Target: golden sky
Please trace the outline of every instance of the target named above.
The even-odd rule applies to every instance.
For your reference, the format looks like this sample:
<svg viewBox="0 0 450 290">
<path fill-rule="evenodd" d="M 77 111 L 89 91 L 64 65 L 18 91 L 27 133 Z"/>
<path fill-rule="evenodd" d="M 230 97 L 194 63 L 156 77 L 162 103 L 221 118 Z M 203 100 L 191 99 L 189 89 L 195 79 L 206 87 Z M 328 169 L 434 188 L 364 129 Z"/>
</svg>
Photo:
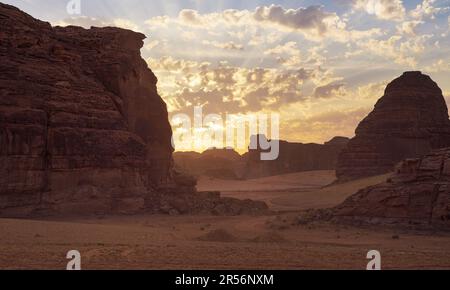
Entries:
<svg viewBox="0 0 450 290">
<path fill-rule="evenodd" d="M 75 24 L 86 27 L 112 25 L 143 32 L 148 37 L 141 53 L 159 79 L 158 90 L 167 103 L 171 116 L 181 113 L 193 116 L 193 106 L 202 106 L 204 114 L 237 115 L 275 113 L 280 115 L 280 138 L 291 141 L 323 143 L 335 136 L 353 136 L 356 126 L 371 110 L 388 82 L 409 70 L 420 70 L 429 75 L 440 85 L 446 97 L 450 95 L 450 0 L 365 0 L 283 1 L 254 0 L 250 1 L 224 0 L 220 1 L 198 0 L 128 0 L 81 0 L 81 15 L 67 15 L 64 0 L 61 5 L 49 0 L 6 1 L 17 6 L 34 16 L 57 25 Z"/>
</svg>

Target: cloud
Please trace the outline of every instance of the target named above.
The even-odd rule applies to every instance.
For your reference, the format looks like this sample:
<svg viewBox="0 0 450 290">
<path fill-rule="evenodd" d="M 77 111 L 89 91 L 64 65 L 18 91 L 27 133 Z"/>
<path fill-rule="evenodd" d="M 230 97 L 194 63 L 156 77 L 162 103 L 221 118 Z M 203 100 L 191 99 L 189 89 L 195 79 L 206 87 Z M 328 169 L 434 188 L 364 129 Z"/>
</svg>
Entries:
<svg viewBox="0 0 450 290">
<path fill-rule="evenodd" d="M 438 1 L 434 0 L 424 0 L 421 4 L 417 5 L 415 9 L 410 12 L 410 16 L 416 19 L 423 20 L 428 18 L 431 19 L 435 19 L 436 15 L 442 12 L 450 10 L 449 9 L 449 7 L 444 8 L 436 7 L 433 5 Z"/>
<path fill-rule="evenodd" d="M 354 0 L 353 6 L 355 10 L 362 10 L 369 14 L 374 15 L 379 19 L 401 21 L 405 18 L 406 10 L 403 4 L 403 1 L 399 0 Z"/>
<path fill-rule="evenodd" d="M 371 83 L 359 86 L 353 94 L 359 98 L 362 99 L 377 99 L 381 98 L 384 94 L 384 91 L 389 82 L 390 81 L 386 81 Z"/>
<path fill-rule="evenodd" d="M 385 40 L 371 39 L 358 43 L 359 47 L 372 54 L 385 58 L 392 59 L 395 63 L 406 66 L 410 68 L 416 68 L 418 64 L 418 59 L 426 50 L 427 41 L 433 36 L 431 35 L 420 35 L 420 36 L 404 38 L 398 35 L 394 35 Z"/>
<path fill-rule="evenodd" d="M 168 104 L 170 114 L 183 113 L 192 114 L 194 105 L 202 105 L 205 113 L 225 114 L 243 114 L 261 112 L 277 112 L 281 114 L 281 135 L 286 139 L 303 141 L 321 142 L 337 135 L 352 136 L 357 125 L 373 107 L 375 101 L 382 96 L 387 83 L 391 77 L 383 82 L 379 74 L 414 68 L 426 69 L 426 64 L 436 70 L 445 70 L 448 63 L 442 51 L 439 57 L 445 59 L 437 63 L 434 53 L 438 51 L 435 44 L 439 40 L 442 48 L 447 43 L 445 39 L 437 39 L 443 32 L 430 31 L 429 20 L 412 17 L 402 4 L 406 1 L 359 1 L 366 5 L 355 7 L 357 0 L 350 0 L 355 11 L 364 11 L 360 14 L 335 12 L 326 7 L 318 6 L 290 9 L 275 5 L 257 7 L 253 10 L 229 10 L 207 13 L 191 10 L 182 11 L 173 17 L 162 18 L 161 29 L 152 28 L 153 36 L 170 37 L 174 45 L 163 50 L 159 45 L 148 63 L 159 79 L 159 91 Z M 377 81 L 372 83 L 366 80 L 368 76 L 374 76 Z M 184 49 L 188 44 L 192 53 Z M 366 17 L 368 12 L 375 17 Z M 170 54 L 177 57 L 162 57 Z"/>
<path fill-rule="evenodd" d="M 355 134 L 355 129 L 364 117 L 371 111 L 371 107 L 359 107 L 357 108 L 342 110 L 331 109 L 316 113 L 309 117 L 293 119 L 288 122 L 282 122 L 280 130 L 282 136 L 288 136 L 287 139 L 302 142 L 318 142 L 318 140 L 322 140 L 321 142 L 331 139 L 336 136 L 342 136 L 353 137 Z"/>
<path fill-rule="evenodd" d="M 270 32 L 270 31 L 266 34 L 265 32 L 264 34 L 260 33 L 252 35 L 251 36 L 248 42 L 248 45 L 252 46 L 256 46 L 260 47 L 268 45 L 272 45 L 272 44 L 280 42 L 283 38 L 284 34 L 277 32 Z"/>
<path fill-rule="evenodd" d="M 64 19 L 68 16 L 63 9 L 51 18 L 61 18 L 60 25 L 77 25 L 85 27 L 118 26 L 142 31 L 149 36 L 141 53 L 158 77 L 158 91 L 167 103 L 171 114 L 182 112 L 191 114 L 194 105 L 203 105 L 205 113 L 249 113 L 262 111 L 277 112 L 281 114 L 282 130 L 281 135 L 283 139 L 321 142 L 337 135 L 351 136 L 357 124 L 370 110 L 377 99 L 382 96 L 387 82 L 405 70 L 417 69 L 430 72 L 450 99 L 450 85 L 444 81 L 450 74 L 449 41 L 450 29 L 449 0 L 418 0 L 412 1 L 388 0 L 286 1 L 244 1 L 246 8 L 222 10 L 223 5 L 210 3 L 206 1 L 181 1 L 175 6 L 160 5 L 165 1 L 143 1 L 143 6 L 124 5 L 123 9 L 97 11 L 98 18 L 84 16 Z M 134 13 L 136 9 L 151 11 L 152 18 L 146 21 L 141 18 L 144 13 Z M 303 3 L 323 3 L 325 6 L 309 6 Z M 43 14 L 30 8 L 30 13 Z"/>
<path fill-rule="evenodd" d="M 346 42 L 375 36 L 381 34 L 381 30 L 377 28 L 366 30 L 348 30 L 346 21 L 342 19 L 334 12 L 326 12 L 322 6 L 310 6 L 306 8 L 290 9 L 286 9 L 281 6 L 275 5 L 270 6 L 258 7 L 252 17 L 258 22 L 275 25 L 281 28 L 302 33 L 307 39 L 315 41 L 321 41 L 325 38 L 341 42 Z"/>
<path fill-rule="evenodd" d="M 240 51 L 244 50 L 244 46 L 239 44 L 234 43 L 236 42 L 231 41 L 223 43 L 215 41 L 203 40 L 205 41 L 202 41 L 203 44 L 211 46 L 217 48 L 227 50 L 231 50 Z"/>
<path fill-rule="evenodd" d="M 79 26 L 88 29 L 92 27 L 106 27 L 110 26 L 115 27 L 136 31 L 140 30 L 138 25 L 131 21 L 126 19 L 121 18 L 113 19 L 101 19 L 92 17 L 82 16 L 77 17 L 67 18 L 66 19 L 52 23 L 52 25 L 57 26 Z"/>
<path fill-rule="evenodd" d="M 180 11 L 179 16 L 180 20 L 186 23 L 193 25 L 202 25 L 203 23 L 202 19 L 199 14 L 196 10 L 187 9 Z"/>
<path fill-rule="evenodd" d="M 413 36 L 417 35 L 417 27 L 425 22 L 422 21 L 406 21 L 397 26 L 397 29 L 400 34 L 412 35 Z"/>
<path fill-rule="evenodd" d="M 345 84 L 341 83 L 329 83 L 329 84 L 322 86 L 316 87 L 314 93 L 314 97 L 319 98 L 328 98 L 341 96 L 345 94 Z"/>
<path fill-rule="evenodd" d="M 218 26 L 223 24 L 232 25 L 241 25 L 247 23 L 252 13 L 247 10 L 240 10 L 230 9 L 220 12 L 201 14 L 196 10 L 190 9 L 184 9 L 179 12 L 177 19 L 175 21 L 181 24 L 197 27 L 209 27 Z"/>
<path fill-rule="evenodd" d="M 144 22 L 150 29 L 158 29 L 159 27 L 163 27 L 168 28 L 168 26 L 172 20 L 169 16 L 165 15 L 161 16 L 156 16 L 149 19 Z"/>
<path fill-rule="evenodd" d="M 153 40 L 149 42 L 145 45 L 145 47 L 144 48 L 148 50 L 150 50 L 158 46 L 158 44 L 159 46 L 161 42 L 158 40 Z"/>
<path fill-rule="evenodd" d="M 107 26 L 111 23 L 109 23 L 104 20 L 99 19 L 85 16 L 79 16 L 81 17 L 77 17 L 67 18 L 63 20 L 55 22 L 52 23 L 53 26 L 79 26 L 88 29 L 93 26 L 94 27 L 102 27 Z"/>
<path fill-rule="evenodd" d="M 269 28 L 273 28 L 283 32 L 296 32 L 301 34 L 309 40 L 316 41 L 321 41 L 326 37 L 337 41 L 344 42 L 351 40 L 365 38 L 381 34 L 380 28 L 374 28 L 367 30 L 348 30 L 346 22 L 339 17 L 335 12 L 326 12 L 322 6 L 310 6 L 305 8 L 291 9 L 287 9 L 279 5 L 259 6 L 254 11 L 229 9 L 221 12 L 207 13 L 203 14 L 196 10 L 188 9 L 181 10 L 178 15 L 174 18 L 163 17 L 159 16 L 145 21 L 155 29 L 158 25 L 167 28 L 169 24 L 198 29 L 208 30 L 208 34 L 215 29 L 228 30 L 228 34 L 240 35 L 241 41 L 244 37 L 242 31 L 251 31 L 266 30 Z M 254 34 L 251 45 L 256 45 L 258 41 Z M 232 30 L 237 28 L 237 32 Z"/>
<path fill-rule="evenodd" d="M 287 104 L 299 102 L 306 100 L 310 97 L 303 94 L 303 87 L 306 82 L 317 83 L 332 80 L 330 71 L 321 68 L 311 69 L 302 68 L 298 69 L 250 68 L 232 66 L 226 62 L 222 62 L 215 65 L 207 62 L 202 63 L 168 57 L 164 57 L 160 59 L 147 59 L 149 67 L 153 70 L 160 80 L 159 84 L 160 92 L 168 103 L 170 112 L 191 112 L 194 106 L 203 106 L 206 113 L 222 113 L 227 112 L 234 113 L 257 112 L 263 110 L 275 110 Z"/>
<path fill-rule="evenodd" d="M 282 44 L 270 49 L 268 49 L 263 53 L 267 55 L 272 55 L 276 56 L 285 54 L 292 55 L 299 55 L 300 53 L 299 49 L 297 47 L 297 43 L 293 41 L 292 41 Z"/>
<path fill-rule="evenodd" d="M 329 30 L 330 26 L 334 25 L 339 21 L 339 17 L 334 13 L 325 12 L 322 6 L 311 6 L 307 8 L 289 9 L 284 9 L 283 7 L 276 5 L 272 5 L 268 7 L 258 7 L 253 16 L 256 21 L 276 24 L 280 26 L 297 30 L 308 30 L 314 32 L 320 36 L 325 34 Z"/>
<path fill-rule="evenodd" d="M 450 59 L 446 60 L 442 59 L 438 59 L 440 60 L 437 60 L 433 63 L 425 68 L 425 71 L 430 72 L 450 72 Z"/>
<path fill-rule="evenodd" d="M 297 42 L 291 41 L 283 44 L 278 45 L 272 48 L 267 49 L 264 53 L 264 55 L 268 55 L 275 58 L 277 62 L 287 67 L 295 67 L 301 65 L 301 53 L 297 46 Z"/>
<path fill-rule="evenodd" d="M 180 59 L 176 59 L 172 57 L 166 56 L 159 59 L 155 59 L 149 58 L 147 61 L 151 69 L 158 71 L 167 71 L 175 73 L 190 73 L 198 69 L 202 69 L 210 66 L 211 64 L 208 62 L 201 62 L 201 63 L 193 61 L 189 61 Z"/>
<path fill-rule="evenodd" d="M 360 108 L 352 110 L 345 111 L 335 110 L 330 110 L 313 116 L 307 119 L 310 123 L 320 123 L 329 125 L 334 124 L 339 124 L 351 120 L 352 128 L 355 128 L 354 124 L 361 121 L 368 113 L 369 109 L 367 108 Z"/>
</svg>

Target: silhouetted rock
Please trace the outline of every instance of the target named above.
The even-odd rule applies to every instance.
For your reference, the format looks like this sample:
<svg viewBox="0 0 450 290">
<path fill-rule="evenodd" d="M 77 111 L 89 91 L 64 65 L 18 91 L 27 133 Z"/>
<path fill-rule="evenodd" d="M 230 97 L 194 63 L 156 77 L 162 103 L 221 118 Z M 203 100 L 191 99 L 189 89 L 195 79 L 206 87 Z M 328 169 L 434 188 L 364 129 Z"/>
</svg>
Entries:
<svg viewBox="0 0 450 290">
<path fill-rule="evenodd" d="M 240 179 L 244 176 L 245 163 L 245 159 L 233 149 L 219 149 L 213 148 L 202 153 L 192 152 L 176 152 L 173 154 L 175 163 L 177 170 L 197 176 L 206 176 L 215 178 L 228 180 Z"/>
<path fill-rule="evenodd" d="M 424 155 L 435 149 L 450 146 L 450 124 L 447 107 L 441 90 L 435 82 L 428 76 L 424 75 L 420 72 L 406 72 L 387 86 L 384 96 L 379 100 L 374 109 L 360 124 L 356 130 L 356 137 L 351 140 L 346 148 L 339 157 L 337 175 L 340 180 L 348 180 L 385 173 L 393 170 L 395 165 L 400 161 L 407 158 L 416 158 Z"/>
<path fill-rule="evenodd" d="M 398 165 L 395 174 L 386 183 L 364 189 L 348 199 L 341 205 L 334 209 L 334 215 L 339 220 L 355 222 L 364 222 L 382 224 L 403 224 L 429 226 L 450 229 L 450 148 L 434 151 L 422 158 L 405 160 Z"/>
<path fill-rule="evenodd" d="M 258 178 L 305 171 L 324 170 L 335 170 L 338 157 L 340 153 L 346 146 L 349 139 L 344 137 L 336 137 L 323 145 L 319 144 L 313 144 L 291 143 L 284 141 L 280 141 L 279 154 L 278 159 L 271 161 L 261 161 L 261 153 L 265 151 L 260 149 L 253 150 L 249 150 L 245 178 Z M 257 138 L 255 135 L 253 138 Z"/>
<path fill-rule="evenodd" d="M 324 143 L 324 145 L 331 146 L 336 146 L 341 148 L 345 148 L 347 145 L 350 139 L 346 137 L 335 137 L 329 141 Z"/>
</svg>

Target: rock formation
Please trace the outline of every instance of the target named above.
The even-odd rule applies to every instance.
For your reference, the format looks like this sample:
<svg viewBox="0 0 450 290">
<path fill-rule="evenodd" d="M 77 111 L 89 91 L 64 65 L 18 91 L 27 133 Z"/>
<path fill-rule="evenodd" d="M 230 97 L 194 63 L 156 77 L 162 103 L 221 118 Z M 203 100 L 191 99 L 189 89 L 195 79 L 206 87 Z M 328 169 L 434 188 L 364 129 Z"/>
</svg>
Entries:
<svg viewBox="0 0 450 290">
<path fill-rule="evenodd" d="M 336 137 L 324 144 L 313 144 L 291 143 L 284 141 L 280 141 L 280 151 L 278 159 L 271 161 L 261 161 L 261 149 L 249 150 L 248 158 L 245 178 L 257 178 L 298 172 L 320 170 L 335 170 L 339 154 L 346 146 L 349 139 L 344 137 Z"/>
<path fill-rule="evenodd" d="M 397 166 L 394 176 L 385 183 L 362 190 L 348 199 L 334 210 L 334 215 L 340 220 L 376 223 L 399 223 L 413 225 L 429 226 L 450 229 L 450 148 L 435 150 L 421 159 L 409 159 L 404 161 Z"/>
<path fill-rule="evenodd" d="M 209 149 L 202 153 L 192 152 L 175 152 L 174 155 L 175 166 L 179 171 L 184 172 L 197 176 L 206 176 L 221 179 L 228 179 L 232 180 L 241 179 L 244 174 L 245 164 L 245 159 L 234 150 L 232 149 Z"/>
<path fill-rule="evenodd" d="M 136 32 L 112 27 L 84 29 L 79 27 L 53 27 L 48 23 L 37 20 L 14 7 L 0 3 L 0 216 L 25 216 L 52 213 L 65 214 L 90 213 L 134 213 L 150 208 L 158 213 L 162 195 L 173 193 L 180 194 L 194 193 L 195 180 L 174 173 L 173 167 L 171 139 L 172 133 L 165 104 L 157 92 L 157 79 L 140 55 L 145 35 Z"/>
<path fill-rule="evenodd" d="M 398 162 L 407 158 L 416 158 L 428 153 L 433 149 L 450 146 L 450 124 L 447 107 L 440 88 L 429 76 L 424 75 L 420 72 L 406 72 L 387 86 L 384 96 L 378 101 L 374 109 L 360 124 L 356 130 L 356 137 L 351 140 L 346 149 L 340 154 L 337 170 L 337 177 L 343 181 L 381 174 L 391 171 Z"/>
<path fill-rule="evenodd" d="M 22 210 L 36 210 L 38 205 L 46 204 L 58 207 L 58 211 L 103 211 L 112 209 L 130 211 L 144 207 L 144 194 L 171 182 L 172 153 L 171 132 L 166 105 L 157 93 L 157 80 L 140 55 L 140 49 L 143 45 L 144 34 L 116 28 L 94 28 L 87 30 L 79 27 L 53 28 L 47 23 L 39 21 L 11 6 L 0 4 L 0 62 L 2 68 L 0 106 L 0 163 L 1 207 L 3 212 L 9 212 L 19 205 Z"/>
</svg>

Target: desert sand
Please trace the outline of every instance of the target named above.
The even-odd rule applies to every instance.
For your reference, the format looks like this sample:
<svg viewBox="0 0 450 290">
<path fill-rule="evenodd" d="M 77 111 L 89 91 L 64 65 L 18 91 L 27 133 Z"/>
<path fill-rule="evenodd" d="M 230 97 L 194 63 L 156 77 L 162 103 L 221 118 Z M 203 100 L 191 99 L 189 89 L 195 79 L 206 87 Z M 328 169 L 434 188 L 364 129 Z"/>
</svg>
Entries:
<svg viewBox="0 0 450 290">
<path fill-rule="evenodd" d="M 389 228 L 354 227 L 324 223 L 278 227 L 271 226 L 274 220 L 287 220 L 298 211 L 311 208 L 327 208 L 338 204 L 359 189 L 386 180 L 386 175 L 342 184 L 327 186 L 335 177 L 332 171 L 321 171 L 292 174 L 249 181 L 224 181 L 200 178 L 199 190 L 217 190 L 222 188 L 224 196 L 265 200 L 275 213 L 265 216 L 217 217 L 213 216 L 124 216 L 31 220 L 0 219 L 0 269 L 65 269 L 67 263 L 66 254 L 69 250 L 78 250 L 81 254 L 82 269 L 365 269 L 368 261 L 365 256 L 369 250 L 380 250 L 382 257 L 382 268 L 387 269 L 450 269 L 450 234 L 433 232 L 418 232 Z"/>
</svg>

